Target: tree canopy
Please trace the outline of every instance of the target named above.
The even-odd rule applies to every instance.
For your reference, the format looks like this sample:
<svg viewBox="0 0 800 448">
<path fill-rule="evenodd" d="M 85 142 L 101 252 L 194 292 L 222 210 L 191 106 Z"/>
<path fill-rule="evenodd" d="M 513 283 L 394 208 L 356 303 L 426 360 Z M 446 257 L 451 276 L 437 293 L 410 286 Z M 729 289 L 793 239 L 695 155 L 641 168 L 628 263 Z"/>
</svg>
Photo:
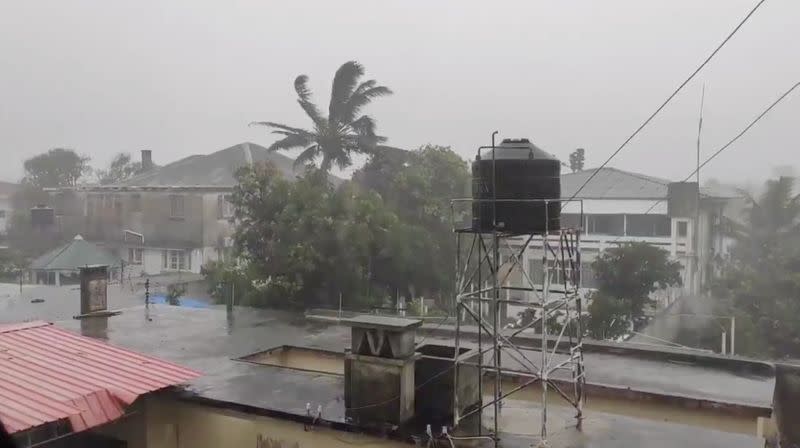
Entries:
<svg viewBox="0 0 800 448">
<path fill-rule="evenodd" d="M 574 152 L 570 153 L 569 158 L 569 166 L 572 172 L 582 171 L 584 167 L 585 157 L 585 150 L 582 148 L 577 148 Z"/>
<path fill-rule="evenodd" d="M 327 172 L 334 166 L 345 168 L 351 165 L 353 154 L 372 154 L 386 138 L 376 135 L 376 124 L 374 119 L 368 115 L 361 115 L 361 110 L 374 99 L 393 93 L 388 87 L 378 85 L 376 80 L 360 81 L 364 74 L 364 67 L 354 60 L 345 63 L 337 70 L 333 80 L 331 97 L 327 116 L 323 113 L 313 101 L 307 75 L 299 75 L 294 83 L 299 105 L 311 120 L 313 128 L 309 130 L 268 121 L 250 123 L 257 125 L 266 126 L 282 137 L 267 148 L 273 151 L 299 148 L 303 149 L 296 159 L 295 164 L 309 164 L 320 158 L 320 169 Z"/>
<path fill-rule="evenodd" d="M 98 181 L 101 185 L 106 185 L 118 183 L 123 181 L 142 171 L 142 166 L 140 161 L 133 161 L 129 153 L 118 153 L 112 160 L 108 168 L 104 169 L 96 170 Z"/>
<path fill-rule="evenodd" d="M 723 264 L 722 274 L 711 289 L 717 301 L 716 314 L 737 316 L 737 348 L 739 352 L 754 356 L 767 354 L 777 357 L 800 357 L 800 195 L 794 194 L 794 179 L 788 176 L 767 181 L 763 192 L 758 198 L 747 195 L 748 206 L 745 212 L 745 222 L 734 229 L 735 244 L 727 261 Z"/>
<path fill-rule="evenodd" d="M 24 182 L 39 188 L 51 188 L 75 186 L 79 178 L 90 171 L 88 164 L 90 158 L 83 156 L 79 156 L 74 150 L 61 148 L 54 148 L 45 153 L 32 157 L 24 162 L 25 177 Z"/>
<path fill-rule="evenodd" d="M 589 326 L 590 334 L 594 337 L 616 337 L 625 332 L 631 321 L 641 317 L 647 304 L 651 303 L 650 294 L 659 289 L 682 284 L 680 272 L 681 266 L 679 262 L 669 260 L 669 254 L 664 250 L 644 242 L 632 242 L 605 250 L 591 264 L 599 289 L 593 294 L 589 312 L 591 316 Z"/>
</svg>

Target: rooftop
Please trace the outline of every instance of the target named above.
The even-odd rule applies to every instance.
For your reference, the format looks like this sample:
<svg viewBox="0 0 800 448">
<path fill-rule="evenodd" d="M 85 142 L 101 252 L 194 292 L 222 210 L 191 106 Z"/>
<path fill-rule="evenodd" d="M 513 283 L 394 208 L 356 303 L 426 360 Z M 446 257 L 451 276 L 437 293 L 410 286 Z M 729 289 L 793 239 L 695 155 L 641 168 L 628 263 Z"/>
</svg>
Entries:
<svg viewBox="0 0 800 448">
<path fill-rule="evenodd" d="M 115 420 L 125 414 L 125 407 L 131 404 L 141 395 L 175 385 L 197 377 L 198 373 L 158 359 L 109 345 L 92 338 L 78 335 L 45 322 L 0 325 L 0 415 L 0 419 L 9 432 L 13 433 L 68 419 L 73 431 L 79 431 Z"/>
<path fill-rule="evenodd" d="M 323 419 L 335 425 L 347 425 L 343 396 L 343 379 L 340 375 L 260 365 L 235 359 L 280 346 L 302 346 L 342 353 L 349 344 L 350 331 L 348 327 L 311 321 L 300 315 L 278 311 L 243 308 L 194 309 L 161 305 L 127 308 L 118 316 L 81 321 L 65 320 L 56 325 L 187 366 L 204 374 L 190 383 L 191 395 L 186 398 L 268 415 L 302 418 L 306 415 L 306 403 L 323 406 Z M 616 385 L 622 388 L 657 391 L 681 397 L 696 397 L 714 401 L 739 403 L 759 407 L 770 406 L 774 381 L 772 377 L 695 365 L 600 354 L 586 353 L 586 364 L 591 383 Z M 680 443 L 692 446 L 719 446 L 718 440 L 731 441 L 726 446 L 756 446 L 754 436 L 728 433 L 702 427 L 680 418 L 659 420 L 637 417 L 642 411 L 635 407 L 620 416 L 601 410 L 588 410 L 587 428 L 594 428 L 577 436 L 574 430 L 563 431 L 563 437 L 581 437 L 585 446 L 605 447 L 634 446 L 647 435 L 654 437 L 650 447 L 671 446 Z M 531 403 L 510 401 L 504 410 L 505 446 L 529 446 L 530 440 L 529 428 L 521 429 L 521 425 L 531 419 L 518 420 L 526 413 L 536 412 Z M 423 335 L 425 327 L 418 329 L 418 338 L 426 337 L 426 342 L 451 343 L 450 339 Z"/>
<path fill-rule="evenodd" d="M 119 264 L 120 260 L 107 251 L 90 242 L 84 240 L 80 235 L 76 235 L 72 240 L 44 254 L 37 258 L 31 263 L 30 268 L 38 270 L 75 270 L 81 267 L 93 265 L 99 265 L 114 266 Z"/>
<path fill-rule="evenodd" d="M 660 178 L 610 167 L 592 168 L 573 173 L 562 174 L 561 179 L 562 197 L 572 197 L 579 188 L 593 175 L 597 173 L 580 192 L 577 198 L 588 199 L 663 199 L 667 198 L 668 183 L 674 182 L 667 179 Z M 700 192 L 708 198 L 726 198 L 739 197 L 736 193 L 719 188 L 701 187 Z"/>
</svg>

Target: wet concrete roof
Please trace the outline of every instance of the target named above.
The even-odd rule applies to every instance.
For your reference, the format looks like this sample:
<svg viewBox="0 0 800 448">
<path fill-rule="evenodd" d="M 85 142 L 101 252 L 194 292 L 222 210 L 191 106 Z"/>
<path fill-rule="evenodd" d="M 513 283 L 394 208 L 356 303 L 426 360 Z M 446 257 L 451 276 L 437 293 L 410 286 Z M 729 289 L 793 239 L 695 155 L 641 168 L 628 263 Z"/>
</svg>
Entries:
<svg viewBox="0 0 800 448">
<path fill-rule="evenodd" d="M 128 348 L 154 355 L 203 372 L 203 376 L 189 385 L 196 398 L 248 409 L 260 409 L 299 416 L 306 416 L 306 403 L 314 410 L 321 404 L 324 420 L 344 424 L 343 377 L 254 364 L 234 360 L 245 355 L 283 345 L 291 345 L 341 351 L 349 345 L 350 327 L 313 322 L 300 315 L 272 310 L 235 308 L 228 313 L 225 308 L 197 309 L 153 304 L 147 308 L 140 306 L 125 309 L 122 314 L 112 317 L 59 321 L 57 325 Z M 768 378 L 738 376 L 729 372 L 603 355 L 587 357 L 587 370 L 590 380 L 609 384 L 645 386 L 688 395 L 703 394 L 727 401 L 731 399 L 758 404 L 768 403 L 772 393 L 772 380 Z M 676 424 L 594 413 L 589 417 L 597 422 L 576 437 L 581 440 L 565 442 L 570 446 L 614 447 L 623 446 L 642 446 L 641 440 L 647 439 L 646 447 L 674 446 L 675 440 L 690 446 L 719 446 L 720 439 L 731 440 L 722 446 L 754 446 L 755 438 Z M 511 430 L 516 434 L 507 436 L 505 446 L 528 446 L 531 438 L 523 432 Z M 662 442 L 651 444 L 651 437 Z M 524 440 L 528 445 L 515 442 Z"/>
</svg>

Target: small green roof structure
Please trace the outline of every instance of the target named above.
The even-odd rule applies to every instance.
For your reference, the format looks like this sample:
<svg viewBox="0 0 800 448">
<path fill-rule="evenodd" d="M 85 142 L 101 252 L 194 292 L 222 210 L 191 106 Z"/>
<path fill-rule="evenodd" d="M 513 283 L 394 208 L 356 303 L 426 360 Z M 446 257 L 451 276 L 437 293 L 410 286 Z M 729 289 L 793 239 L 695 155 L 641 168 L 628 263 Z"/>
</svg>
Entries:
<svg viewBox="0 0 800 448">
<path fill-rule="evenodd" d="M 54 270 L 63 271 L 72 271 L 77 270 L 81 267 L 96 265 L 105 265 L 112 267 L 120 265 L 121 260 L 105 250 L 98 247 L 94 244 L 84 240 L 81 235 L 76 235 L 71 241 L 39 257 L 32 262 L 30 266 L 30 270 L 43 270 L 50 271 Z"/>
</svg>

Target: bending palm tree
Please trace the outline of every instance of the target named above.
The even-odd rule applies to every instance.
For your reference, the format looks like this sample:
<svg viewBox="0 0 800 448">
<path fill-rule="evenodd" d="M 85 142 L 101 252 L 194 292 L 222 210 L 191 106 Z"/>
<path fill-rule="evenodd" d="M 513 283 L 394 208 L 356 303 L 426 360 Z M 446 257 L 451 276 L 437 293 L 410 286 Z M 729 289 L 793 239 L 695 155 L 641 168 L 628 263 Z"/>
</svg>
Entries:
<svg viewBox="0 0 800 448">
<path fill-rule="evenodd" d="M 371 154 L 385 138 L 375 134 L 375 121 L 367 115 L 358 116 L 362 108 L 378 97 L 391 94 L 391 90 L 384 86 L 379 86 L 374 79 L 358 83 L 364 72 L 363 66 L 354 61 L 348 61 L 337 70 L 333 81 L 331 98 L 328 115 L 324 116 L 311 99 L 311 93 L 307 86 L 308 76 L 300 74 L 295 81 L 295 87 L 300 105 L 313 122 L 314 127 L 313 131 L 288 126 L 272 122 L 258 122 L 250 123 L 271 128 L 273 133 L 284 136 L 267 148 L 271 151 L 284 149 L 305 148 L 296 159 L 295 164 L 308 164 L 321 157 L 320 169 L 328 172 L 334 164 L 341 169 L 351 165 L 353 153 Z"/>
</svg>

